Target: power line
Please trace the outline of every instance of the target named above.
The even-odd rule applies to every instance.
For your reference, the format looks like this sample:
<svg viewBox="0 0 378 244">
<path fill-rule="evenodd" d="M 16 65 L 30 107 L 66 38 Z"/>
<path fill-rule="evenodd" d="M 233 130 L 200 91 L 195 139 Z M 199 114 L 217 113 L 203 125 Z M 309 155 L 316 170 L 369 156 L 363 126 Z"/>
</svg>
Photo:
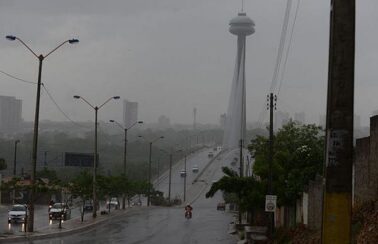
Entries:
<svg viewBox="0 0 378 244">
<path fill-rule="evenodd" d="M 298 0 L 297 3 L 296 9 L 293 22 L 290 36 L 289 43 L 287 47 L 285 59 L 283 67 L 281 74 L 277 96 L 279 95 L 283 81 L 286 69 L 286 66 L 290 51 L 292 43 L 293 35 L 297 18 L 298 14 L 299 7 L 300 3 L 300 0 Z"/>
<path fill-rule="evenodd" d="M 10 74 L 4 71 L 0 70 L 0 74 L 1 73 L 9 77 L 22 82 L 30 84 L 37 84 L 37 82 L 28 81 L 17 77 Z"/>
<path fill-rule="evenodd" d="M 50 99 L 55 105 L 60 112 L 61 112 L 64 117 L 75 125 L 81 127 L 86 127 L 84 126 L 83 126 L 72 120 L 61 108 L 56 101 L 52 96 L 50 92 L 47 89 L 44 83 L 42 83 L 42 86 L 46 92 L 46 93 Z"/>
<path fill-rule="evenodd" d="M 277 55 L 275 69 L 273 75 L 273 77 L 271 83 L 270 92 L 273 92 L 275 87 L 277 84 L 277 79 L 280 69 L 280 65 L 281 67 L 283 53 L 286 39 L 287 29 L 290 16 L 290 12 L 291 8 L 292 0 L 288 0 L 287 2 L 284 19 L 281 31 L 281 35 L 280 40 L 279 47 Z"/>
<path fill-rule="evenodd" d="M 41 83 L 42 86 L 46 92 L 46 93 L 50 99 L 65 118 L 77 126 L 82 127 L 82 128 L 85 127 L 72 120 L 63 110 L 58 104 L 51 94 L 47 89 L 44 83 Z M 18 81 L 20 81 L 24 83 L 33 84 L 37 84 L 37 82 L 34 82 L 19 78 L 4 71 L 0 70 L 0 74 L 1 73 L 9 77 Z"/>
<path fill-rule="evenodd" d="M 292 27 L 290 35 L 289 43 L 286 50 L 286 54 L 283 65 L 282 70 L 281 67 L 282 59 L 284 54 L 284 50 L 287 33 L 292 3 L 292 0 L 288 0 L 287 3 L 284 18 L 283 25 L 282 25 L 280 41 L 276 61 L 276 63 L 272 79 L 270 89 L 272 93 L 277 85 L 279 73 L 281 69 L 280 81 L 279 85 L 278 94 L 281 88 L 283 79 L 290 50 L 292 43 L 293 35 L 299 8 L 300 0 L 297 1 L 297 5 Z M 267 112 L 264 105 L 259 115 L 258 123 L 262 123 L 266 119 Z"/>
</svg>

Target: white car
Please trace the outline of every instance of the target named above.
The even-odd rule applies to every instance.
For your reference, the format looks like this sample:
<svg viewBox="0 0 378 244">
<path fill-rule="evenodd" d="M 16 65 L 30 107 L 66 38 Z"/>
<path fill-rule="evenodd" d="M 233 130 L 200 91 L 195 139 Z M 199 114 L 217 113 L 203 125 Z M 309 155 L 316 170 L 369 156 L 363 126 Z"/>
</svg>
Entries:
<svg viewBox="0 0 378 244">
<path fill-rule="evenodd" d="M 24 223 L 26 219 L 27 215 L 27 207 L 26 205 L 16 204 L 17 205 L 13 205 L 11 209 L 9 210 L 8 215 L 8 223 L 15 222 L 22 222 Z"/>
<path fill-rule="evenodd" d="M 116 197 L 112 197 L 110 200 L 109 202 L 109 199 L 106 203 L 106 205 L 109 209 L 109 207 L 115 207 L 113 208 L 118 209 L 120 204 L 119 203 L 118 198 Z"/>
</svg>

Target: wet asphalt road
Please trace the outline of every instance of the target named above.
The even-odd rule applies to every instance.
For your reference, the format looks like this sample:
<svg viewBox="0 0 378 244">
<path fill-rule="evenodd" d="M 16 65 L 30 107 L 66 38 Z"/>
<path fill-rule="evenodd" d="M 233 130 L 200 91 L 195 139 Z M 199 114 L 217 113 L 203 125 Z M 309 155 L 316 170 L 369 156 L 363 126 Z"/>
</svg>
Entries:
<svg viewBox="0 0 378 244">
<path fill-rule="evenodd" d="M 217 211 L 216 206 L 218 202 L 222 201 L 222 197 L 221 193 L 217 193 L 214 198 L 206 199 L 204 195 L 210 187 L 212 181 L 218 179 L 222 176 L 221 167 L 230 162 L 229 157 L 224 157 L 224 159 L 214 161 L 199 180 L 198 184 L 192 184 L 191 180 L 188 180 L 188 198 L 193 199 L 193 218 L 189 220 L 184 218 L 184 211 L 182 207 L 173 207 L 169 208 L 163 207 L 140 207 L 132 208 L 126 216 L 118 217 L 87 231 L 69 236 L 53 239 L 34 241 L 29 243 L 40 244 L 92 243 L 124 243 L 137 244 L 141 243 L 152 244 L 190 244 L 194 243 L 199 244 L 210 244 L 214 243 L 227 244 L 231 244 L 236 243 L 236 238 L 228 234 L 229 228 L 229 224 L 233 219 L 233 214 L 227 211 Z M 201 167 L 205 165 L 209 160 L 207 157 L 207 151 L 193 156 L 191 160 Z M 174 173 L 179 176 L 180 166 L 175 167 Z M 198 162 L 203 159 L 205 162 Z M 162 180 L 162 189 L 164 184 Z"/>
<path fill-rule="evenodd" d="M 11 224 L 8 224 L 8 211 L 11 207 L 11 205 L 7 206 L 2 206 L 0 209 L 0 232 L 1 234 L 5 233 L 14 232 L 23 232 L 24 230 L 24 224 L 22 223 L 16 223 L 12 222 Z M 36 205 L 35 208 L 34 224 L 34 228 L 38 230 L 39 228 L 48 226 L 49 224 L 58 222 L 58 220 L 49 221 L 48 214 L 48 206 L 46 205 Z M 74 217 L 79 216 L 79 209 L 77 208 L 72 208 L 71 211 L 71 217 Z"/>
</svg>

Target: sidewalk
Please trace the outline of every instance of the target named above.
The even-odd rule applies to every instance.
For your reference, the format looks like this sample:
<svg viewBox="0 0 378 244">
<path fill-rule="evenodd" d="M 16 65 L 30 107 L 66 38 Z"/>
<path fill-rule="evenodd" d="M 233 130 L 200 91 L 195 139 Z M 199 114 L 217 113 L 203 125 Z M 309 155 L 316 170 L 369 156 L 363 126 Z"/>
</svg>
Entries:
<svg viewBox="0 0 378 244">
<path fill-rule="evenodd" d="M 6 234 L 0 236 L 0 243 L 12 243 L 16 242 L 36 240 L 50 238 L 55 238 L 57 237 L 84 231 L 107 221 L 127 214 L 131 209 L 127 209 L 123 210 L 113 210 L 108 214 L 100 215 L 99 211 L 96 219 L 92 218 L 91 214 L 85 215 L 82 223 L 81 221 L 81 217 L 76 217 L 66 221 L 62 222 L 62 228 L 59 228 L 59 222 L 36 230 L 32 233 L 19 232 Z"/>
</svg>

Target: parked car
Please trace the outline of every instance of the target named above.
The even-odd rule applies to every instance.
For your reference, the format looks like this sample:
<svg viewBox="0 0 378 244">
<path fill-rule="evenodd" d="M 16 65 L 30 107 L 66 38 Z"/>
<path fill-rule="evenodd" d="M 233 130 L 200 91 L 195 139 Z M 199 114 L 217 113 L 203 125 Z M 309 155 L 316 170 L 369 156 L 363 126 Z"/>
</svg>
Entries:
<svg viewBox="0 0 378 244">
<path fill-rule="evenodd" d="M 199 171 L 199 167 L 196 165 L 194 165 L 192 169 L 193 174 L 194 173 L 198 173 Z"/>
<path fill-rule="evenodd" d="M 107 208 L 111 207 L 115 207 L 113 208 L 118 209 L 120 205 L 120 204 L 117 197 L 113 197 L 109 200 L 111 201 L 107 200 L 106 204 Z"/>
<path fill-rule="evenodd" d="M 83 212 L 89 212 L 93 211 L 93 205 L 92 201 L 85 201 L 84 205 L 83 206 Z"/>
<path fill-rule="evenodd" d="M 55 203 L 51 208 L 49 212 L 49 218 L 50 220 L 63 218 L 62 219 L 62 220 L 66 220 L 70 218 L 71 216 L 71 210 L 67 204 L 63 203 Z"/>
<path fill-rule="evenodd" d="M 14 222 L 21 223 L 21 222 L 24 223 L 26 219 L 28 210 L 26 205 L 21 204 L 17 204 L 12 206 L 8 213 L 8 223 Z"/>
<path fill-rule="evenodd" d="M 225 211 L 226 207 L 224 202 L 221 202 L 217 204 L 217 210 L 221 210 Z"/>
<path fill-rule="evenodd" d="M 137 200 L 135 201 L 134 201 L 130 204 L 133 206 L 142 206 L 142 204 L 141 200 Z"/>
<path fill-rule="evenodd" d="M 208 155 L 209 158 L 212 158 L 214 156 L 213 152 L 209 152 Z"/>
</svg>

